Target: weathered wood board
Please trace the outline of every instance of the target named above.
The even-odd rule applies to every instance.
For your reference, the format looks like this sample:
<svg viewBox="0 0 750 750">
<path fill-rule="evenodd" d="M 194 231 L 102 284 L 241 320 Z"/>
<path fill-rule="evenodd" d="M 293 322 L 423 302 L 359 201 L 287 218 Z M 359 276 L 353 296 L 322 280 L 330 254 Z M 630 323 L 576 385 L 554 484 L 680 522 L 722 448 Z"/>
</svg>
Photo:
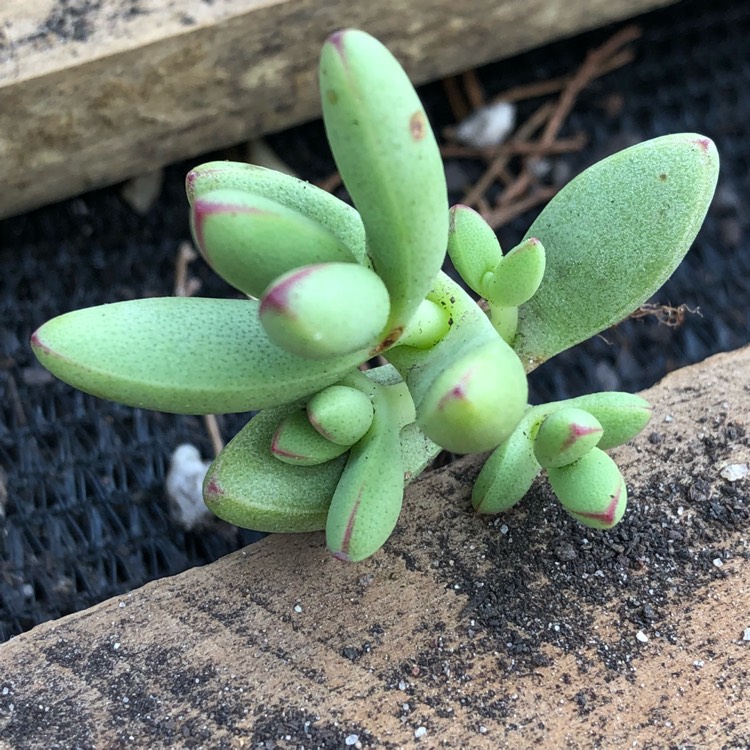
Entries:
<svg viewBox="0 0 750 750">
<path fill-rule="evenodd" d="M 0 157 L 4 188 L 0 196 L 0 218 L 94 188 L 153 170 L 160 166 L 318 116 L 316 64 L 323 39 L 336 28 L 356 26 L 372 32 L 392 47 L 416 81 L 431 80 L 672 2 L 666 0 L 468 0 L 459 4 L 437 0 L 384 0 L 375 3 L 340 0 L 4 0 L 0 5 Z"/>
<path fill-rule="evenodd" d="M 408 490 L 405 511 L 396 535 L 375 558 L 358 565 L 345 565 L 326 556 L 321 535 L 275 536 L 204 568 L 156 582 L 78 614 L 43 625 L 0 646 L 0 746 L 4 748 L 317 748 L 376 747 L 516 748 L 747 747 L 750 743 L 750 558 L 750 478 L 739 478 L 750 462 L 747 422 L 750 411 L 750 347 L 673 374 L 645 394 L 655 406 L 654 418 L 642 436 L 615 452 L 630 487 L 631 507 L 621 527 L 605 534 L 584 529 L 567 518 L 540 482 L 519 507 L 495 520 L 478 519 L 469 509 L 469 488 L 480 462 L 470 457 L 419 481 Z"/>
</svg>

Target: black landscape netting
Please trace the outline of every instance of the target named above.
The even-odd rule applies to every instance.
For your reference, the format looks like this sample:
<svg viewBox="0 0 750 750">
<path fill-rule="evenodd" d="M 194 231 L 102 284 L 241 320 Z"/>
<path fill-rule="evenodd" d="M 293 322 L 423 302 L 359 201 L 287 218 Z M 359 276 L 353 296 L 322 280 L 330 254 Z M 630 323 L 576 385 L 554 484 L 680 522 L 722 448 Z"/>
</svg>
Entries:
<svg viewBox="0 0 750 750">
<path fill-rule="evenodd" d="M 172 294 L 177 248 L 189 235 L 182 183 L 185 172 L 201 159 L 168 168 L 161 197 L 145 218 L 134 214 L 115 189 L 102 190 L 0 223 L 0 467 L 7 477 L 0 476 L 0 642 L 47 619 L 75 611 L 153 580 L 212 560 L 257 538 L 252 532 L 215 529 L 187 531 L 172 520 L 162 487 L 170 454 L 180 442 L 194 442 L 207 456 L 211 449 L 202 420 L 133 410 L 85 396 L 50 378 L 36 364 L 27 343 L 34 328 L 52 316 L 74 308 L 137 297 Z M 750 336 L 750 242 L 748 238 L 750 82 L 750 5 L 722 0 L 707 5 L 697 0 L 687 0 L 637 20 L 643 30 L 634 62 L 595 82 L 581 97 L 562 134 L 587 133 L 589 145 L 581 152 L 560 158 L 556 168 L 572 173 L 613 151 L 649 137 L 686 130 L 704 133 L 716 141 L 722 157 L 722 173 L 716 198 L 700 237 L 679 270 L 654 299 L 660 303 L 691 308 L 680 328 L 670 328 L 651 318 L 632 320 L 560 356 L 532 375 L 533 400 L 561 398 L 589 390 L 646 388 L 672 369 L 747 343 Z M 609 37 L 610 29 L 595 32 L 480 69 L 479 78 L 489 95 L 518 84 L 568 74 L 579 65 L 587 50 Z M 270 137 L 272 145 L 305 179 L 322 179 L 333 170 L 319 122 Z M 449 124 L 450 116 L 441 87 L 435 83 L 422 91 L 434 124 Z M 200 263 L 193 264 L 204 295 L 223 296 L 232 292 Z M 529 213 L 499 230 L 503 247 L 512 247 L 535 216 Z M 247 420 L 247 414 L 219 418 L 225 439 Z M 471 165 L 449 164 L 449 173 L 471 179 Z"/>
</svg>

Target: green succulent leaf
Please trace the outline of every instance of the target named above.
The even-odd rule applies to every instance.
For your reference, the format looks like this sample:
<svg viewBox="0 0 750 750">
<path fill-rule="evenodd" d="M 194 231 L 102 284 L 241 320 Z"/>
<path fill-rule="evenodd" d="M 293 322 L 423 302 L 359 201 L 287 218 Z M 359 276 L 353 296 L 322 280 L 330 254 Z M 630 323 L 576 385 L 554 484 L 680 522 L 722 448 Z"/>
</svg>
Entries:
<svg viewBox="0 0 750 750">
<path fill-rule="evenodd" d="M 488 458 L 478 476 L 472 492 L 472 505 L 479 514 L 495 514 L 507 511 L 522 500 L 531 487 L 534 480 L 540 473 L 541 467 L 535 456 L 532 429 L 534 425 L 534 418 L 527 415 L 505 441 Z"/>
<path fill-rule="evenodd" d="M 259 322 L 258 301 L 173 297 L 142 299 L 77 310 L 52 319 L 39 328 L 31 339 L 32 347 L 40 362 L 59 379 L 87 393 L 136 407 L 183 414 L 227 413 L 254 410 L 303 397 L 334 383 L 368 357 L 366 352 L 320 361 L 301 359 L 272 344 Z"/>
<path fill-rule="evenodd" d="M 313 396 L 307 404 L 307 413 L 309 421 L 320 434 L 329 440 L 340 445 L 349 446 L 361 439 L 371 426 L 374 412 L 371 398 L 367 394 L 356 388 L 344 385 L 333 385 Z"/>
<path fill-rule="evenodd" d="M 189 172 L 186 179 L 186 193 L 191 206 L 210 192 L 226 189 L 240 191 L 271 200 L 301 214 L 331 232 L 360 263 L 367 263 L 364 226 L 357 211 L 328 192 L 298 178 L 256 165 L 229 161 L 214 161 L 198 166 Z"/>
<path fill-rule="evenodd" d="M 321 464 L 331 460 L 343 454 L 349 447 L 335 443 L 322 436 L 311 424 L 303 407 L 294 411 L 281 420 L 273 436 L 270 446 L 271 453 L 279 460 L 286 463 L 303 466 L 311 466 Z"/>
<path fill-rule="evenodd" d="M 545 272 L 546 256 L 542 243 L 536 237 L 530 237 L 508 252 L 493 269 L 485 274 L 481 282 L 481 295 L 497 307 L 516 307 L 525 303 L 532 298 L 540 286 Z"/>
<path fill-rule="evenodd" d="M 597 445 L 599 450 L 608 449 L 627 442 L 641 432 L 651 417 L 651 408 L 647 401 L 637 395 L 621 392 L 603 392 L 530 407 L 509 437 L 493 452 L 485 463 L 475 483 L 471 502 L 478 513 L 489 514 L 504 512 L 519 502 L 528 491 L 542 468 L 538 459 L 535 443 L 541 426 L 553 415 L 583 410 L 596 420 L 601 428 Z M 598 463 L 606 463 L 602 458 Z"/>
<path fill-rule="evenodd" d="M 399 386 L 377 386 L 373 391 L 374 417 L 369 430 L 361 440 L 350 449 L 347 462 L 332 499 L 326 522 L 326 540 L 329 551 L 338 559 L 345 561 L 359 561 L 375 553 L 386 541 L 397 523 L 403 500 L 404 472 L 399 440 L 401 424 L 398 400 L 409 394 L 398 393 Z"/>
<path fill-rule="evenodd" d="M 382 44 L 364 32 L 350 29 L 333 34 L 324 44 L 320 60 L 320 85 L 325 127 L 337 166 L 365 226 L 369 256 L 376 271 L 384 281 L 391 297 L 390 342 L 397 339 L 428 292 L 444 258 L 448 231 L 448 209 L 447 190 L 440 152 L 421 103 L 410 81 L 398 62 Z"/>
<path fill-rule="evenodd" d="M 597 445 L 600 449 L 605 450 L 624 444 L 640 433 L 647 425 L 652 415 L 652 408 L 648 401 L 637 395 L 624 392 L 601 392 L 573 398 L 565 401 L 557 402 L 557 407 L 582 409 L 592 415 L 602 426 L 603 432 Z"/>
<path fill-rule="evenodd" d="M 205 504 L 218 517 L 237 526 L 258 531 L 286 533 L 314 531 L 324 529 L 329 505 L 347 459 L 345 454 L 319 465 L 307 466 L 279 461 L 269 449 L 278 425 L 301 408 L 302 403 L 291 404 L 261 411 L 228 443 L 211 465 L 204 481 L 203 491 Z"/>
<path fill-rule="evenodd" d="M 348 354 L 364 349 L 374 348 L 379 342 L 387 322 L 390 305 L 387 289 L 376 273 L 365 266 L 354 263 L 321 263 L 295 269 L 275 280 L 264 292 L 260 306 L 260 320 L 270 339 L 280 347 L 301 357 L 319 360 Z"/>
<path fill-rule="evenodd" d="M 569 407 L 552 413 L 540 425 L 534 441 L 534 449 L 537 460 L 544 468 L 557 468 L 572 463 L 580 458 L 599 443 L 603 434 L 603 426 L 593 415 L 581 409 Z"/>
<path fill-rule="evenodd" d="M 477 211 L 460 203 L 451 207 L 449 214 L 449 230 L 447 252 L 456 270 L 469 287 L 480 296 L 484 296 L 483 281 L 487 273 L 492 272 L 503 259 L 501 246 L 493 229 Z"/>
<path fill-rule="evenodd" d="M 346 454 L 320 465 L 307 467 L 282 463 L 272 455 L 269 446 L 279 423 L 304 405 L 299 402 L 262 411 L 249 422 L 222 451 L 209 468 L 204 484 L 204 498 L 207 505 L 218 517 L 243 528 L 272 532 L 305 532 L 325 529 L 329 507 L 347 460 Z M 441 449 L 426 438 L 413 421 L 400 430 L 401 455 L 398 463 L 403 467 L 402 483 L 406 484 L 423 470 Z M 396 386 L 402 381 L 391 366 L 367 370 L 366 377 L 382 385 Z M 396 395 L 402 403 L 395 404 L 399 423 L 413 416 L 413 405 L 408 404 L 408 392 L 402 387 Z"/>
<path fill-rule="evenodd" d="M 624 480 L 617 466 L 611 457 L 599 448 L 594 448 L 572 464 L 556 468 L 548 468 L 548 477 L 553 490 L 567 512 L 582 524 L 596 529 L 607 529 L 616 525 L 623 517 L 627 503 L 627 492 Z"/>
<path fill-rule="evenodd" d="M 717 181 L 719 161 L 715 146 L 708 138 L 693 133 L 664 136 L 630 147 L 590 167 L 561 190 L 530 228 L 526 236 L 539 238 L 546 250 L 547 262 L 542 284 L 530 301 L 519 309 L 518 333 L 513 343 L 528 371 L 566 349 L 623 319 L 658 290 L 678 265 L 695 238 L 708 209 Z"/>
<path fill-rule="evenodd" d="M 429 298 L 444 308 L 449 315 L 450 329 L 430 350 L 404 345 L 389 350 L 388 357 L 407 383 L 416 407 L 418 424 L 430 438 L 447 449 L 459 453 L 481 452 L 499 445 L 510 433 L 522 417 L 526 408 L 528 388 L 523 367 L 515 353 L 498 335 L 487 317 L 462 288 L 443 273 L 439 273 Z"/>
<path fill-rule="evenodd" d="M 190 214 L 193 237 L 203 256 L 216 273 L 245 294 L 258 298 L 277 277 L 300 267 L 315 263 L 334 262 L 357 264 L 353 255 L 332 231 L 299 212 L 271 199 L 234 189 L 219 189 L 202 195 L 193 202 Z"/>
</svg>

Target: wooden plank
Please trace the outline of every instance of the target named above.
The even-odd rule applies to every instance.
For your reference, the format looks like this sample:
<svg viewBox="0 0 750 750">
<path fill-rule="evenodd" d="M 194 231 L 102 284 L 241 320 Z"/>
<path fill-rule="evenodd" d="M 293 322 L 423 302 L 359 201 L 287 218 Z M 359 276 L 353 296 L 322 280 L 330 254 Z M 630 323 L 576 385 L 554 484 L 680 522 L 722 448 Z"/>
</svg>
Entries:
<svg viewBox="0 0 750 750">
<path fill-rule="evenodd" d="M 750 565 L 746 545 L 750 516 L 747 479 L 728 478 L 727 465 L 745 466 L 750 462 L 747 421 L 750 410 L 750 347 L 676 373 L 646 393 L 656 409 L 647 432 L 615 453 L 628 481 L 632 507 L 619 533 L 602 534 L 573 525 L 541 485 L 516 509 L 493 522 L 468 513 L 469 482 L 480 464 L 467 458 L 411 486 L 396 536 L 372 560 L 352 566 L 327 557 L 321 535 L 275 536 L 209 566 L 161 581 L 19 636 L 0 647 L 0 747 L 111 747 L 312 748 L 371 747 L 528 748 L 556 750 L 562 747 L 747 747 L 750 740 L 750 697 L 745 689 L 750 631 Z"/>
<path fill-rule="evenodd" d="M 392 47 L 416 81 L 431 80 L 668 3 L 672 0 L 465 0 L 457 11 L 455 3 L 435 0 L 385 0 L 376 3 L 333 0 L 155 0 L 5 0 L 0 6 L 0 162 L 3 166 L 4 188 L 0 196 L 0 217 L 152 170 L 160 166 L 318 116 L 316 62 L 322 40 L 337 27 L 356 26 L 372 32 Z"/>
</svg>

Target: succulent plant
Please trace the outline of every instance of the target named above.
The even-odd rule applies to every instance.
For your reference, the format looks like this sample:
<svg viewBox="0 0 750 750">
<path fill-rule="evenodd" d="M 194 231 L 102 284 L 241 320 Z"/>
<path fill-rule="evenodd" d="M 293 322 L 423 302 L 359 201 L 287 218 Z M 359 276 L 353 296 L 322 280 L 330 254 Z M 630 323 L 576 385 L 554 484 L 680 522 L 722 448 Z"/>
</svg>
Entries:
<svg viewBox="0 0 750 750">
<path fill-rule="evenodd" d="M 207 264 L 245 296 L 241 299 L 160 298 L 136 300 L 70 312 L 41 325 L 30 341 L 38 359 L 57 377 L 86 392 L 134 406 L 176 413 L 199 414 L 260 410 L 213 461 L 204 484 L 204 501 L 220 518 L 254 530 L 294 532 L 325 529 L 329 551 L 337 558 L 358 561 L 378 551 L 398 521 L 404 488 L 443 448 L 460 454 L 492 451 L 477 480 L 472 500 L 478 513 L 501 513 L 520 501 L 543 470 L 565 510 L 584 525 L 607 529 L 623 518 L 627 496 L 624 479 L 605 451 L 634 437 L 647 424 L 651 411 L 644 399 L 625 393 L 598 393 L 551 404 L 528 405 L 527 373 L 560 352 L 623 319 L 661 287 L 689 249 L 707 211 L 718 176 L 718 156 L 712 141 L 698 134 L 670 134 L 621 151 L 586 170 L 556 195 L 517 246 L 505 254 L 484 218 L 464 205 L 449 207 L 440 151 L 419 100 L 402 67 L 381 43 L 360 30 L 335 32 L 324 44 L 319 68 L 325 131 L 354 207 L 297 178 L 247 164 L 211 161 L 186 176 L 192 233 Z M 478 301 L 441 270 L 446 254 Z M 379 353 L 389 364 L 363 371 L 362 365 Z"/>
</svg>

